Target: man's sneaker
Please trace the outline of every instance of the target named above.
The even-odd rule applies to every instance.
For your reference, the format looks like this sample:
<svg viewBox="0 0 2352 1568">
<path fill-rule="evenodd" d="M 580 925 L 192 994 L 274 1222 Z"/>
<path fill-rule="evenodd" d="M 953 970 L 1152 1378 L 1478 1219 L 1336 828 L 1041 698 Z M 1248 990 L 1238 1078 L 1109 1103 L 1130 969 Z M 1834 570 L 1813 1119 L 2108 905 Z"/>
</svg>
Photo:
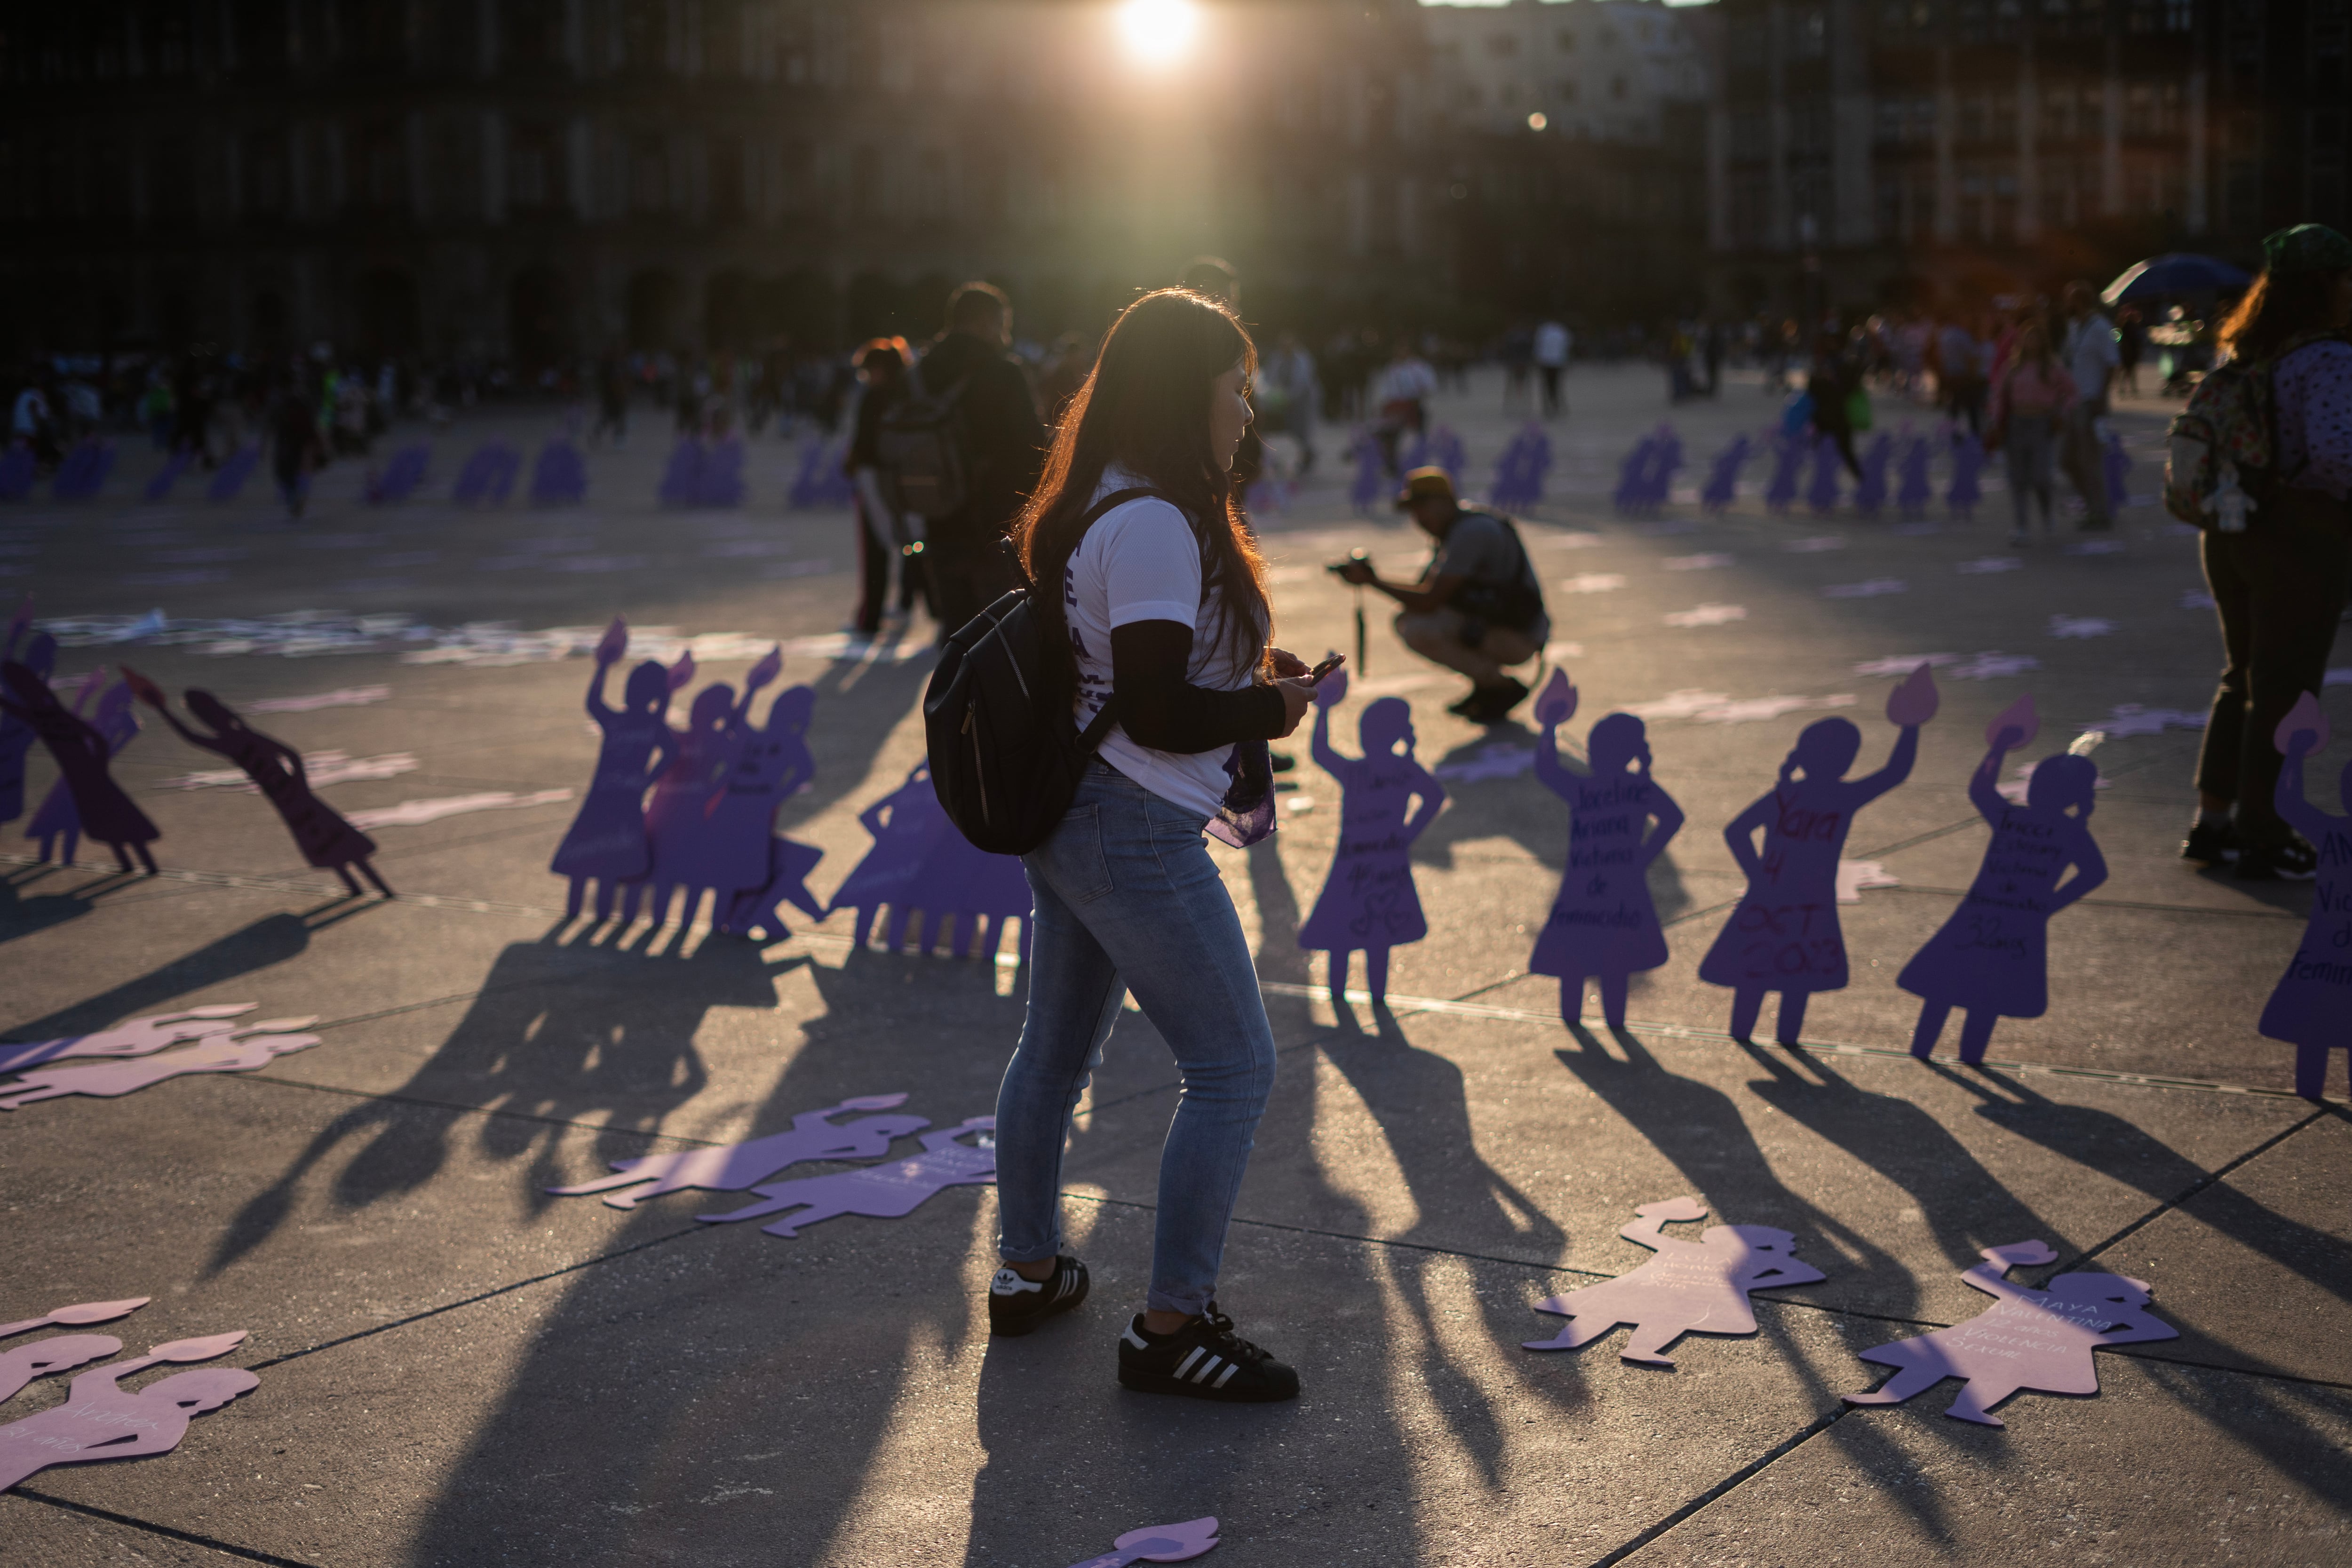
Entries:
<svg viewBox="0 0 2352 1568">
<path fill-rule="evenodd" d="M 1502 723 L 1515 707 L 1528 695 L 1529 688 L 1514 679 L 1507 678 L 1497 685 L 1478 688 L 1464 710 L 1464 716 L 1475 723 L 1488 725 Z"/>
<path fill-rule="evenodd" d="M 2316 878 L 2317 851 L 2300 836 L 2292 836 L 2276 843 L 2242 845 L 2236 861 L 2234 874 L 2238 879 L 2252 880 L 2292 879 L 2307 880 Z"/>
<path fill-rule="evenodd" d="M 1015 1337 L 1030 1333 L 1046 1320 L 1076 1308 L 1087 1297 L 1089 1286 L 1087 1272 L 1083 1263 L 1069 1256 L 1056 1257 L 1054 1273 L 1045 1281 L 1027 1281 L 1010 1267 L 1000 1267 L 992 1282 L 988 1298 L 991 1332 L 997 1337 Z"/>
<path fill-rule="evenodd" d="M 2240 851 L 2233 826 L 2226 822 L 2216 825 L 2208 825 L 2200 821 L 2194 824 L 2182 846 L 2181 858 L 2208 866 L 2237 860 Z"/>
<path fill-rule="evenodd" d="M 1211 1302 L 1203 1314 L 1183 1328 L 1164 1336 L 1146 1332 L 1139 1314 L 1120 1336 L 1118 1380 L 1124 1387 L 1141 1392 L 1173 1394 L 1221 1402 L 1280 1402 L 1297 1397 L 1300 1385 L 1295 1371 L 1234 1332 L 1232 1321 Z"/>
</svg>

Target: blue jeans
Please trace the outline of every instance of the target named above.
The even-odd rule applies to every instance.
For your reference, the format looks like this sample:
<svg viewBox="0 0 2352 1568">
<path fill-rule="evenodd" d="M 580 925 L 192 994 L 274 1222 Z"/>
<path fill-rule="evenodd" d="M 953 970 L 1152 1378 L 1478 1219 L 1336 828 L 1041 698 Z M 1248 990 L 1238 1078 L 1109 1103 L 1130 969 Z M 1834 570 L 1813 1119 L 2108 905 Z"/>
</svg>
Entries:
<svg viewBox="0 0 2352 1568">
<path fill-rule="evenodd" d="M 1024 1263 L 1054 1257 L 1061 1243 L 1058 1190 L 1070 1120 L 1129 990 L 1171 1048 L 1183 1082 L 1160 1162 L 1154 1262 L 1147 1305 L 1153 1310 L 1200 1313 L 1213 1296 L 1227 1227 L 1275 1074 L 1275 1047 L 1249 949 L 1234 907 L 1205 845 L 1202 821 L 1097 761 L 1082 780 L 1070 811 L 1045 844 L 1024 858 L 1034 901 L 1029 999 L 1021 1041 L 1001 1084 L 995 1127 L 1002 1258 Z"/>
</svg>

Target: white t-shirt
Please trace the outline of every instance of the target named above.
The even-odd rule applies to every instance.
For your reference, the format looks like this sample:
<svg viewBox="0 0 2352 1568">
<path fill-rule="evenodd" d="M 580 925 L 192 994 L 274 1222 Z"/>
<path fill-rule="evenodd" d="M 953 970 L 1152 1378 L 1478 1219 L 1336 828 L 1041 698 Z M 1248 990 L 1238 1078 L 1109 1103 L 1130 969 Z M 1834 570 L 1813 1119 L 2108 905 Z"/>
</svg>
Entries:
<svg viewBox="0 0 2352 1568">
<path fill-rule="evenodd" d="M 1534 341 L 1533 354 L 1538 364 L 1549 367 L 1565 367 L 1570 357 L 1572 339 L 1569 329 L 1558 322 L 1545 321 L 1537 330 Z"/>
<path fill-rule="evenodd" d="M 2109 372 L 2120 365 L 2120 355 L 2114 329 L 2104 316 L 2094 312 L 2068 329 L 2063 357 L 2083 399 L 2095 403 L 2104 400 Z"/>
<path fill-rule="evenodd" d="M 1195 629 L 1187 682 L 1210 690 L 1234 690 L 1252 685 L 1255 662 L 1237 660 L 1223 630 L 1216 597 L 1203 594 L 1201 545 L 1183 514 L 1168 501 L 1145 497 L 1113 507 L 1091 526 L 1065 569 L 1066 614 L 1079 672 L 1075 718 L 1082 729 L 1097 713 L 1112 691 L 1111 631 L 1137 622 L 1160 620 L 1191 624 Z M 1216 816 L 1234 779 L 1227 768 L 1232 746 L 1190 755 L 1140 746 L 1115 723 L 1097 753 L 1129 780 L 1207 820 Z M 1143 482 L 1116 468 L 1106 474 L 1093 499 Z"/>
<path fill-rule="evenodd" d="M 1374 398 L 1381 405 L 1402 401 L 1424 402 L 1437 392 L 1437 383 L 1433 367 L 1417 356 L 1390 363 L 1381 373 L 1375 385 Z"/>
</svg>

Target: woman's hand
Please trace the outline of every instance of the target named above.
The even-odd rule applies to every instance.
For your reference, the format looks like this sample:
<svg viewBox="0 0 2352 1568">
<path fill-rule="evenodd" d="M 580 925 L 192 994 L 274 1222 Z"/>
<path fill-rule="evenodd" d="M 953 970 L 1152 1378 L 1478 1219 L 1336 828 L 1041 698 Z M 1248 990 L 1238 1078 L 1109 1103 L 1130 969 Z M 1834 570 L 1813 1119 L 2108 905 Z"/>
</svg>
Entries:
<svg viewBox="0 0 2352 1568">
<path fill-rule="evenodd" d="M 1278 678 L 1284 679 L 1304 677 L 1311 674 L 1311 667 L 1286 650 L 1277 647 L 1268 649 L 1273 673 Z"/>
<path fill-rule="evenodd" d="M 1290 678 L 1278 679 L 1272 684 L 1282 696 L 1286 712 L 1284 726 L 1276 738 L 1286 738 L 1294 732 L 1312 704 L 1315 688 L 1304 679 Z"/>
</svg>

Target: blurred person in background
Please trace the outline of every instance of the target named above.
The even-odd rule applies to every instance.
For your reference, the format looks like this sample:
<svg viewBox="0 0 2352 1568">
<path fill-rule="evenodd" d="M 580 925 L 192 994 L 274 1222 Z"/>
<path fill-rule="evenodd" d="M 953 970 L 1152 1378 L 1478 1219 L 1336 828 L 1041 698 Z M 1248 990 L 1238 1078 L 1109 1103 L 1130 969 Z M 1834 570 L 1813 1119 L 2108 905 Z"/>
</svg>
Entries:
<svg viewBox="0 0 2352 1568">
<path fill-rule="evenodd" d="M 860 387 L 843 471 L 854 484 L 862 590 L 852 632 L 868 638 L 882 630 L 892 560 L 899 562 L 900 581 L 896 619 L 907 619 L 922 591 L 924 542 L 919 532 L 920 520 L 905 517 L 889 505 L 880 485 L 876 437 L 882 416 L 905 393 L 910 350 L 903 338 L 873 338 L 856 353 L 854 362 Z"/>
<path fill-rule="evenodd" d="M 276 397 L 271 416 L 272 461 L 274 476 L 290 517 L 299 520 L 304 514 L 310 473 L 323 466 L 328 457 L 320 425 L 318 395 L 307 385 L 307 365 L 299 356 L 290 361 L 286 380 Z"/>
<path fill-rule="evenodd" d="M 921 384 L 935 397 L 955 391 L 955 437 L 962 463 L 964 498 L 955 511 L 927 524 L 923 573 L 943 641 L 1013 585 L 1013 572 L 998 546 L 1040 477 L 1045 437 L 1032 389 L 1021 363 L 1010 354 L 1012 311 L 1009 297 L 991 284 L 974 281 L 956 289 L 949 302 L 946 330 L 933 342 L 916 369 Z"/>
<path fill-rule="evenodd" d="M 1259 363 L 1255 395 L 1259 422 L 1269 434 L 1286 434 L 1297 442 L 1302 452 L 1297 474 L 1302 478 L 1311 471 L 1317 460 L 1314 436 L 1317 409 L 1321 395 L 1315 359 L 1295 331 L 1286 330 L 1279 334 L 1272 353 Z"/>
<path fill-rule="evenodd" d="M 2099 426 L 2110 412 L 2110 391 L 2121 360 L 2115 329 L 2097 307 L 2096 292 L 2087 281 L 2069 284 L 2063 293 L 2064 333 L 2059 352 L 2074 386 L 2077 399 L 2065 415 L 2063 456 L 2067 474 L 2087 509 L 2080 526 L 2085 531 L 2102 531 L 2112 526 Z"/>
<path fill-rule="evenodd" d="M 1434 369 L 1414 352 L 1409 341 L 1401 337 L 1374 383 L 1371 396 L 1379 416 L 1375 432 L 1382 455 L 1384 470 L 1393 477 L 1399 472 L 1399 446 L 1408 433 L 1418 437 L 1427 422 L 1427 402 L 1438 391 Z"/>
<path fill-rule="evenodd" d="M 1825 331 L 1816 337 L 1806 388 L 1811 409 L 1811 419 L 1815 430 L 1833 442 L 1846 468 L 1859 480 L 1862 474 L 1853 447 L 1853 435 L 1850 402 L 1861 382 L 1835 334 Z"/>
<path fill-rule="evenodd" d="M 1535 329 L 1531 353 L 1541 381 L 1543 416 L 1548 419 L 1563 416 L 1567 411 L 1562 393 L 1562 380 L 1572 355 L 1573 337 L 1568 326 L 1555 320 L 1547 320 Z"/>
<path fill-rule="evenodd" d="M 2053 464 L 2054 447 L 2079 397 L 2073 378 L 2051 347 L 2048 336 L 2040 321 L 2027 320 L 2013 335 L 2006 364 L 1993 383 L 1986 448 L 2003 452 L 2014 520 L 2009 544 L 2020 548 L 2030 542 L 2029 500 L 2039 499 L 2045 535 L 2053 531 Z"/>
<path fill-rule="evenodd" d="M 2137 369 L 2145 354 L 2147 340 L 2145 316 L 2137 306 L 2126 305 L 2118 311 L 2116 319 L 2119 368 L 2119 384 L 2130 395 L 2138 396 Z"/>
</svg>

